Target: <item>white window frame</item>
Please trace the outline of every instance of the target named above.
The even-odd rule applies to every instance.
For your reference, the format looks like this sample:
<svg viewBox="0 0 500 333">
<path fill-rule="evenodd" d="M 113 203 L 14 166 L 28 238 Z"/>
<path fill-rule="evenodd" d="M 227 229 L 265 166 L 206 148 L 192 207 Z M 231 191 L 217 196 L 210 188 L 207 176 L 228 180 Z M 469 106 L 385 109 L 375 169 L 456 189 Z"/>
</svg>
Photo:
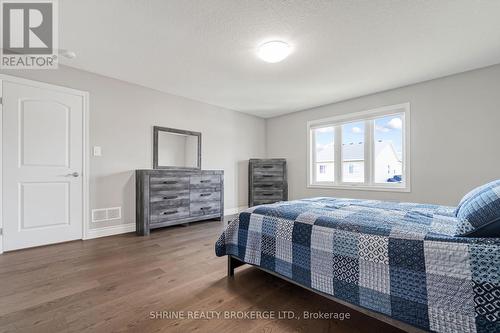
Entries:
<svg viewBox="0 0 500 333">
<path fill-rule="evenodd" d="M 382 191 L 405 192 L 411 192 L 410 155 L 410 103 L 402 103 L 359 112 L 346 114 L 307 122 L 307 188 L 348 189 Z M 374 136 L 373 120 L 390 115 L 401 115 L 403 133 L 402 142 L 403 146 L 402 169 L 403 181 L 400 183 L 374 183 L 374 158 L 373 154 L 375 141 Z M 365 121 L 365 127 L 364 131 L 365 135 L 364 163 L 365 171 L 365 182 L 361 183 L 341 182 L 342 172 L 342 125 L 357 121 Z M 313 129 L 334 126 L 334 157 L 334 182 L 315 182 L 315 169 L 314 165 L 316 149 L 314 149 L 315 145 L 315 139 L 313 135 Z"/>
</svg>

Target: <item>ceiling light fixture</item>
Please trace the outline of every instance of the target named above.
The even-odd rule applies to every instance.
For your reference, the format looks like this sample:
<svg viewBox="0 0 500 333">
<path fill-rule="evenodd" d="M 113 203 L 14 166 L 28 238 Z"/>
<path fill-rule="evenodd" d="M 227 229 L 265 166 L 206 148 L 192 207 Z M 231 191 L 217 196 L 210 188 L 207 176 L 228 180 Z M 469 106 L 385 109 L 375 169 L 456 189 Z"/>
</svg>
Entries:
<svg viewBox="0 0 500 333">
<path fill-rule="evenodd" d="M 259 46 L 258 53 L 258 57 L 267 62 L 272 63 L 276 63 L 281 61 L 288 57 L 291 52 L 291 48 L 289 44 L 285 42 L 281 41 L 271 41 L 263 44 Z"/>
</svg>

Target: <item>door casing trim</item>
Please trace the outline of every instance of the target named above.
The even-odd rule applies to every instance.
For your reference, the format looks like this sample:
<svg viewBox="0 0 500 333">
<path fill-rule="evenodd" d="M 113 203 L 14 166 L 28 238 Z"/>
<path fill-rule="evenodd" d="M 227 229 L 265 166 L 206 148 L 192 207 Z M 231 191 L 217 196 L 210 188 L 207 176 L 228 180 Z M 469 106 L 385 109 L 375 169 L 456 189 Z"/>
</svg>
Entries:
<svg viewBox="0 0 500 333">
<path fill-rule="evenodd" d="M 89 92 L 29 79 L 22 78 L 10 75 L 0 74 L 0 98 L 3 98 L 3 82 L 12 82 L 38 88 L 52 89 L 82 97 L 83 103 L 83 140 L 82 191 L 82 239 L 88 239 L 89 231 L 89 201 L 90 197 L 89 186 L 90 179 L 89 175 L 90 169 L 89 161 L 90 163 L 89 110 Z M 0 254 L 3 253 L 3 240 L 4 236 L 3 219 L 3 161 L 3 104 L 0 104 L 0 230 L 2 230 L 0 237 Z"/>
</svg>

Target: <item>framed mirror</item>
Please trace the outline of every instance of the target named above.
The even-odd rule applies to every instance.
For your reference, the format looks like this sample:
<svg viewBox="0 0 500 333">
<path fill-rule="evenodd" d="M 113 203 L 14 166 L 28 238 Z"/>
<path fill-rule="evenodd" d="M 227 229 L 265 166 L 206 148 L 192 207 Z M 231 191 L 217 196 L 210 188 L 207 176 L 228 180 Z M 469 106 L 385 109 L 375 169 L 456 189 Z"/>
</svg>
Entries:
<svg viewBox="0 0 500 333">
<path fill-rule="evenodd" d="M 153 126 L 153 169 L 201 169 L 201 133 L 197 132 L 168 128 L 165 127 Z"/>
</svg>

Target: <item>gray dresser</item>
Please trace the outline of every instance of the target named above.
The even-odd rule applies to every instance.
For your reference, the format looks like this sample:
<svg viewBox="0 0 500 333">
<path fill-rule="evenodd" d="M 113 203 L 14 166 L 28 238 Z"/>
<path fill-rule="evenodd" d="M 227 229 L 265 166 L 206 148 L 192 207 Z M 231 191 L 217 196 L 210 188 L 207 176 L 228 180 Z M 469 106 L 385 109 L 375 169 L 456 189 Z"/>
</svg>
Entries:
<svg viewBox="0 0 500 333">
<path fill-rule="evenodd" d="M 209 219 L 223 219 L 224 205 L 224 187 L 223 170 L 185 170 L 155 169 L 153 170 L 136 170 L 136 234 L 141 235 L 148 235 L 151 229 Z"/>
<path fill-rule="evenodd" d="M 288 200 L 288 189 L 287 178 L 286 159 L 249 159 L 249 207 L 265 204 Z"/>
</svg>

